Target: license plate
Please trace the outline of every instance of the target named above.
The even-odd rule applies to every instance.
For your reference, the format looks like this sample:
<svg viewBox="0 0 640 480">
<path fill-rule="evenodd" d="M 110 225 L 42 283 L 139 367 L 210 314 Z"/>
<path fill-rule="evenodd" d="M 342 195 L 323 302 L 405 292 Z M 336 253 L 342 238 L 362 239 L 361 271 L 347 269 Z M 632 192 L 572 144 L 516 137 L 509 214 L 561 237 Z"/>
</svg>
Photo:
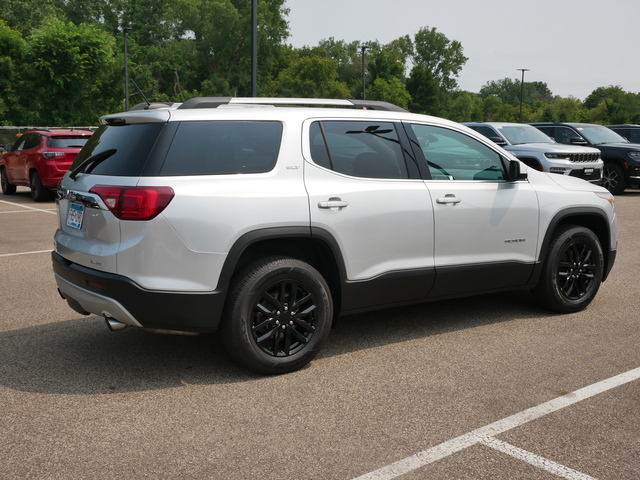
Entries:
<svg viewBox="0 0 640 480">
<path fill-rule="evenodd" d="M 585 176 L 586 175 L 591 175 L 593 173 L 594 169 L 590 168 L 591 169 L 584 169 Z"/>
<path fill-rule="evenodd" d="M 72 228 L 80 229 L 82 226 L 83 217 L 84 213 L 84 205 L 79 204 L 75 204 L 71 203 L 69 208 L 66 225 Z"/>
</svg>

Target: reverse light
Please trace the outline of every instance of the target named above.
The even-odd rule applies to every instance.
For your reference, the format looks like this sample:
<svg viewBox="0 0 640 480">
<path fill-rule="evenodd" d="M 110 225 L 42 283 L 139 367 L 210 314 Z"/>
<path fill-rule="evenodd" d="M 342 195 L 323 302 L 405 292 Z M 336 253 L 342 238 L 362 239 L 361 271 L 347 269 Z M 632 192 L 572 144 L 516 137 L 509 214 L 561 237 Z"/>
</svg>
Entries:
<svg viewBox="0 0 640 480">
<path fill-rule="evenodd" d="M 90 189 L 90 193 L 99 195 L 111 212 L 118 218 L 122 220 L 137 220 L 141 221 L 150 220 L 154 218 L 162 212 L 168 205 L 176 194 L 171 187 L 134 187 L 101 185 L 97 185 Z"/>
</svg>

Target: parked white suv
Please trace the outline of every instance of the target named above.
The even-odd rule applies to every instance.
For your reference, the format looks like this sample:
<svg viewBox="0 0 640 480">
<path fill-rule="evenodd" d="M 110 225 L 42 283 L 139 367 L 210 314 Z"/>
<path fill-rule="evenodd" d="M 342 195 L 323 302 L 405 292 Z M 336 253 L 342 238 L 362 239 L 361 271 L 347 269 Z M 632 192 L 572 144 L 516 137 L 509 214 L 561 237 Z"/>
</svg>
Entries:
<svg viewBox="0 0 640 480">
<path fill-rule="evenodd" d="M 464 124 L 484 135 L 514 155 L 522 162 L 534 169 L 547 172 L 578 177 L 596 184 L 601 185 L 603 181 L 603 170 L 604 164 L 599 150 L 594 148 L 574 145 L 565 145 L 558 143 L 533 126 L 527 124 L 498 122 L 465 122 Z"/>
<path fill-rule="evenodd" d="M 248 368 L 264 373 L 284 373 L 305 366 L 319 351 L 338 315 L 418 302 L 518 288 L 530 288 L 542 304 L 558 312 L 574 312 L 587 307 L 614 265 L 617 246 L 617 227 L 613 196 L 608 191 L 579 179 L 533 171 L 480 134 L 454 122 L 410 113 L 392 105 L 365 101 L 326 100 L 195 98 L 181 104 L 106 115 L 58 188 L 59 226 L 55 234 L 54 269 L 59 292 L 76 312 L 103 316 L 113 330 L 132 325 L 159 332 L 221 332 L 230 355 Z M 287 105 L 321 103 L 333 108 L 274 106 L 279 102 Z"/>
</svg>

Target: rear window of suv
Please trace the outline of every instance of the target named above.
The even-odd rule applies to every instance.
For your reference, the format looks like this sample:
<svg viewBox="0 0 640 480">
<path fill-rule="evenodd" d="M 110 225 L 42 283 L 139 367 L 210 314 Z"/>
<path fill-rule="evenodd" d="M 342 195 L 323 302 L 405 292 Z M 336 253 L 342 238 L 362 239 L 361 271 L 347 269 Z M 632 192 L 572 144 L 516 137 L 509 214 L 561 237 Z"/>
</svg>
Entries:
<svg viewBox="0 0 640 480">
<path fill-rule="evenodd" d="M 82 148 L 87 142 L 90 137 L 88 136 L 71 136 L 67 135 L 65 136 L 53 136 L 49 137 L 48 142 L 48 146 L 51 148 Z"/>
<path fill-rule="evenodd" d="M 72 171 L 92 157 L 108 150 L 115 150 L 105 161 L 92 165 L 88 162 L 91 174 L 115 176 L 140 176 L 155 143 L 166 124 L 162 123 L 147 123 L 143 124 L 115 125 L 103 125 L 92 135 L 71 166 Z"/>
<path fill-rule="evenodd" d="M 248 173 L 263 173 L 273 169 L 278 158 L 283 128 L 281 122 L 201 121 L 183 122 L 110 125 L 100 127 L 87 143 L 72 165 L 71 171 L 94 155 L 110 150 L 115 150 L 105 160 L 89 167 L 91 174 L 115 176 L 155 176 L 214 175 Z"/>
</svg>

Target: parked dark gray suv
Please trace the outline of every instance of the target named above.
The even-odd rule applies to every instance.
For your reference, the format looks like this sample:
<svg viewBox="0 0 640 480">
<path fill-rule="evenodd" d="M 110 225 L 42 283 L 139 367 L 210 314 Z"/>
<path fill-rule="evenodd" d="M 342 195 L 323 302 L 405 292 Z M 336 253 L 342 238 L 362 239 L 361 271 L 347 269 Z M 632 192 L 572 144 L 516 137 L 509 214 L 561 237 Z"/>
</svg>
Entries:
<svg viewBox="0 0 640 480">
<path fill-rule="evenodd" d="M 560 143 L 594 147 L 600 150 L 604 162 L 603 177 L 603 186 L 614 194 L 619 194 L 628 188 L 640 188 L 640 144 L 631 143 L 614 131 L 604 126 L 585 123 L 565 123 L 539 122 L 530 124 Z"/>
</svg>

